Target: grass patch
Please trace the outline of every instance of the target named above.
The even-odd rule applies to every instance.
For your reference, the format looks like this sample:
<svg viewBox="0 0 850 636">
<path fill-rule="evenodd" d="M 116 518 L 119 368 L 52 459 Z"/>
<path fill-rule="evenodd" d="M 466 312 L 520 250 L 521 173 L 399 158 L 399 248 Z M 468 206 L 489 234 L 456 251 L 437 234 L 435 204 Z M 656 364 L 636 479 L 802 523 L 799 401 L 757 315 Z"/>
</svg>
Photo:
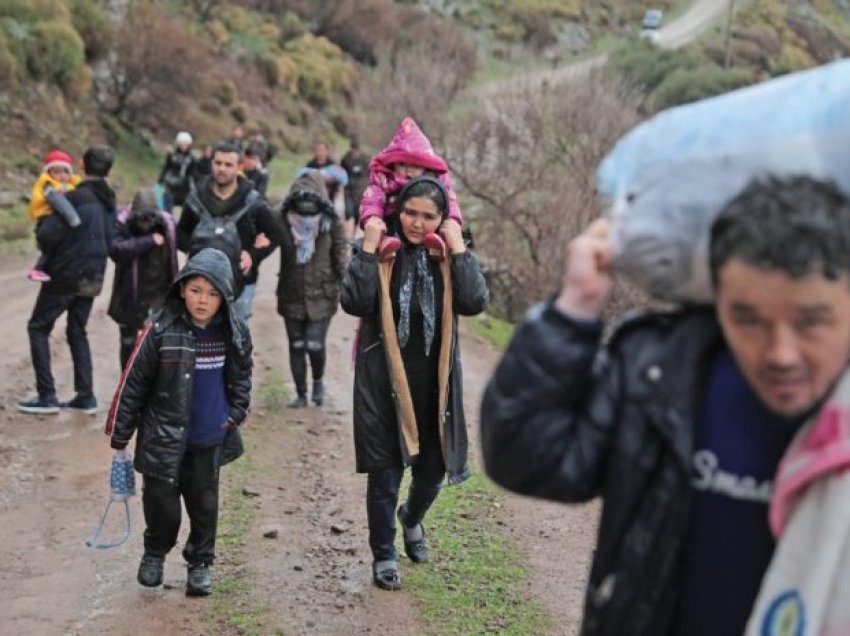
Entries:
<svg viewBox="0 0 850 636">
<path fill-rule="evenodd" d="M 7 241 L 28 240 L 34 242 L 34 232 L 35 222 L 29 218 L 27 204 L 23 203 L 17 203 L 7 209 L 3 209 L 0 215 L 0 241 Z"/>
<path fill-rule="evenodd" d="M 256 406 L 262 409 L 274 412 L 285 407 L 289 398 L 289 391 L 283 379 L 277 371 L 267 371 L 262 382 L 256 389 L 253 401 Z"/>
<path fill-rule="evenodd" d="M 247 453 L 222 470 L 222 484 L 226 489 L 219 515 L 217 540 L 218 554 L 214 579 L 213 593 L 206 608 L 213 633 L 220 634 L 238 634 L 248 636 L 269 634 L 264 618 L 273 610 L 268 605 L 258 603 L 252 599 L 253 582 L 248 568 L 245 546 L 248 532 L 255 520 L 257 509 L 253 500 L 241 494 L 250 476 L 256 469 L 256 461 Z"/>
<path fill-rule="evenodd" d="M 507 539 L 495 531 L 501 506 L 502 494 L 482 473 L 476 472 L 465 484 L 444 489 L 425 522 L 432 556 L 432 563 L 423 567 L 404 565 L 405 588 L 418 603 L 429 633 L 444 635 L 474 635 L 496 632 L 520 635 L 552 632 L 552 619 L 541 605 L 531 600 L 527 591 L 528 573 L 518 565 L 519 555 Z"/>
<path fill-rule="evenodd" d="M 477 317 L 470 319 L 468 322 L 473 332 L 480 336 L 501 350 L 505 349 L 509 343 L 513 335 L 515 328 L 513 324 L 487 314 L 482 314 Z"/>
</svg>

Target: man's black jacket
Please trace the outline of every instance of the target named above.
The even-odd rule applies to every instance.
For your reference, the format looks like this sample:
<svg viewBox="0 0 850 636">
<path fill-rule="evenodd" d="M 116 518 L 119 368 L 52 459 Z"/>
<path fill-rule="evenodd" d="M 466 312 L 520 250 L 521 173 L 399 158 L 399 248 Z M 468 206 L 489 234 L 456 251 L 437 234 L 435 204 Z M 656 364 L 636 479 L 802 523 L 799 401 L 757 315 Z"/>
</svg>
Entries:
<svg viewBox="0 0 850 636">
<path fill-rule="evenodd" d="M 722 339 L 713 311 L 695 309 L 673 314 L 649 314 L 622 324 L 605 347 L 601 347 L 602 323 L 584 323 L 567 318 L 550 305 L 537 308 L 516 334 L 486 390 L 481 415 L 484 458 L 487 471 L 496 482 L 519 493 L 564 502 L 584 502 L 600 495 L 604 500 L 597 545 L 586 598 L 582 635 L 656 636 L 666 634 L 676 601 L 680 548 L 686 529 L 691 498 L 690 469 L 696 417 L 710 360 Z"/>
</svg>

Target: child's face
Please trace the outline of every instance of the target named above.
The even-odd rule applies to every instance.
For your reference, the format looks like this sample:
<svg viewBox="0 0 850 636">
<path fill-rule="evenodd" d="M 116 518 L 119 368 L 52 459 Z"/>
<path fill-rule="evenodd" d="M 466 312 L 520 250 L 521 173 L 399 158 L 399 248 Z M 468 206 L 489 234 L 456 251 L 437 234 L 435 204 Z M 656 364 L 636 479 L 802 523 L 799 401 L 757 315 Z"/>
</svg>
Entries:
<svg viewBox="0 0 850 636">
<path fill-rule="evenodd" d="M 196 276 L 184 282 L 181 288 L 181 295 L 184 300 L 187 310 L 195 324 L 201 327 L 206 327 L 219 310 L 222 304 L 222 296 L 211 282 L 202 276 Z"/>
<path fill-rule="evenodd" d="M 407 179 L 412 179 L 424 175 L 425 169 L 421 167 L 406 163 L 396 163 L 393 168 L 396 175 Z"/>
<path fill-rule="evenodd" d="M 47 171 L 51 178 L 62 184 L 66 184 L 70 182 L 72 176 L 71 171 L 67 168 L 59 166 L 56 166 L 51 168 Z"/>
</svg>

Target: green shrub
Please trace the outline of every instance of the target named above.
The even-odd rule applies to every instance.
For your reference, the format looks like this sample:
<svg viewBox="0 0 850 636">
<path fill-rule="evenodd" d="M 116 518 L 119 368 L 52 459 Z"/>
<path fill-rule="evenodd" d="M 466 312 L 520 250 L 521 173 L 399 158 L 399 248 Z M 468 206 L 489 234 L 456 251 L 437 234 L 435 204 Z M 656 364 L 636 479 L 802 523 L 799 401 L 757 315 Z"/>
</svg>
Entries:
<svg viewBox="0 0 850 636">
<path fill-rule="evenodd" d="M 45 20 L 52 20 L 68 22 L 71 18 L 70 10 L 66 3 L 61 0 L 1 0 L 0 5 L 0 17 L 10 17 L 21 22 L 30 24 Z"/>
<path fill-rule="evenodd" d="M 53 82 L 63 86 L 76 75 L 84 60 L 84 45 L 80 36 L 69 24 L 53 21 L 47 21 L 34 25 L 25 42 L 27 67 L 34 78 Z"/>
<path fill-rule="evenodd" d="M 104 58 L 111 46 L 112 38 L 112 32 L 109 22 L 106 17 L 93 0 L 71 0 L 72 14 L 72 24 L 83 40 L 85 48 L 86 61 L 94 61 Z"/>
<path fill-rule="evenodd" d="M 299 18 L 292 11 L 287 11 L 281 18 L 279 22 L 279 44 L 282 48 L 290 41 L 298 38 L 304 35 L 307 30 Z"/>
<path fill-rule="evenodd" d="M 681 49 L 673 50 L 659 48 L 645 41 L 631 41 L 614 50 L 609 59 L 608 66 L 621 76 L 625 81 L 646 94 L 651 93 L 663 83 L 666 77 L 675 71 L 680 70 L 684 72 L 697 66 L 699 61 L 690 53 Z"/>
<path fill-rule="evenodd" d="M 710 64 L 691 69 L 679 69 L 672 72 L 665 79 L 655 92 L 653 96 L 658 107 L 663 108 L 687 103 L 710 97 L 751 84 L 754 80 L 752 72 L 748 69 L 737 68 L 726 70 L 714 64 Z"/>
<path fill-rule="evenodd" d="M 20 62 L 13 52 L 8 36 L 6 36 L 4 31 L 0 28 L 0 84 L 9 90 L 14 90 L 18 85 L 22 70 Z"/>
</svg>

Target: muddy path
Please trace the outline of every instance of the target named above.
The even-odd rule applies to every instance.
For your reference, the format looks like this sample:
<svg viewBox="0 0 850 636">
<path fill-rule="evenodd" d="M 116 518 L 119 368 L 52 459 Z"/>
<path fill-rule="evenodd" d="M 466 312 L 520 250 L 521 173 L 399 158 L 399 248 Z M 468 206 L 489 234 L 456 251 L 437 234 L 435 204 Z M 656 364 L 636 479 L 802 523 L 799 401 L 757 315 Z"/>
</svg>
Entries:
<svg viewBox="0 0 850 636">
<path fill-rule="evenodd" d="M 84 546 L 107 501 L 107 469 L 111 454 L 102 429 L 106 408 L 119 373 L 117 327 L 106 315 L 107 294 L 97 299 L 89 327 L 100 412 L 94 416 L 67 413 L 41 417 L 16 413 L 14 403 L 34 392 L 25 325 L 38 289 L 23 276 L 35 254 L 28 252 L 0 256 L 0 282 L 4 311 L 0 313 L 0 336 L 5 347 L 0 382 L 0 634 L 237 634 L 210 621 L 208 601 L 184 598 L 185 570 L 177 549 L 167 559 L 164 589 L 146 590 L 134 582 L 143 528 L 140 498 L 131 499 L 132 534 L 126 545 L 110 550 L 93 550 Z M 251 603 L 269 608 L 254 631 L 263 634 L 422 634 L 417 607 L 408 594 L 379 592 L 371 584 L 364 504 L 365 476 L 355 474 L 350 423 L 352 368 L 349 355 L 355 320 L 340 313 L 333 320 L 329 335 L 328 398 L 323 409 L 290 410 L 257 398 L 249 427 L 250 472 L 244 475 L 256 514 L 243 543 Z M 550 611 L 557 634 L 575 634 L 581 611 L 581 596 L 591 553 L 597 512 L 595 506 L 569 508 L 507 495 L 498 526 L 518 548 L 530 573 L 529 596 Z M 276 255 L 263 267 L 252 325 L 256 351 L 255 388 L 289 381 L 285 337 L 273 294 L 277 268 Z M 477 415 L 481 392 L 499 353 L 466 328 L 462 347 L 468 416 L 473 437 L 473 454 L 477 456 Z M 72 380 L 70 359 L 61 320 L 52 337 L 53 365 L 61 400 L 71 396 Z M 225 474 L 221 492 L 227 492 L 229 476 Z M 188 531 L 183 527 L 178 547 Z"/>
</svg>

